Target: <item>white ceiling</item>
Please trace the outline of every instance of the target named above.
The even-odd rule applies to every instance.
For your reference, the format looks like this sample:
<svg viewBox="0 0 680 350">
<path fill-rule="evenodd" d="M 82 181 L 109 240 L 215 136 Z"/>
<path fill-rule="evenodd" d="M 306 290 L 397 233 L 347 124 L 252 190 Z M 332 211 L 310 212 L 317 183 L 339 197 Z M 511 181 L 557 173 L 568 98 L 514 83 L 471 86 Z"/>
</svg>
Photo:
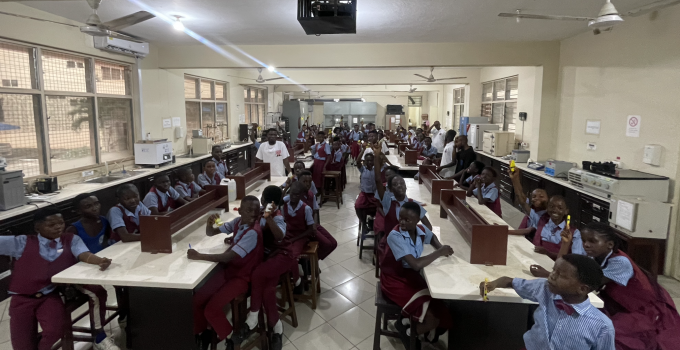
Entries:
<svg viewBox="0 0 680 350">
<path fill-rule="evenodd" d="M 231 43 L 241 45 L 293 44 L 456 42 L 503 41 L 547 41 L 563 39 L 587 30 L 584 22 L 528 20 L 517 23 L 512 19 L 496 17 L 501 12 L 512 12 L 517 9 L 537 13 L 569 15 L 596 16 L 605 0 L 358 0 L 357 35 L 341 35 L 307 36 L 297 21 L 296 14 L 297 0 L 104 0 L 98 12 L 103 22 L 144 9 L 136 3 L 142 3 L 165 15 L 180 15 L 184 17 L 186 27 L 218 44 Z M 169 45 L 196 44 L 196 40 L 185 34 L 173 30 L 169 24 L 160 19 L 156 18 L 126 29 L 126 32 L 146 39 L 153 43 Z M 83 23 L 90 13 L 89 7 L 84 0 L 70 1 L 25 1 L 20 3 Z M 618 10 L 624 12 L 655 1 L 651 0 L 613 0 Z"/>
</svg>

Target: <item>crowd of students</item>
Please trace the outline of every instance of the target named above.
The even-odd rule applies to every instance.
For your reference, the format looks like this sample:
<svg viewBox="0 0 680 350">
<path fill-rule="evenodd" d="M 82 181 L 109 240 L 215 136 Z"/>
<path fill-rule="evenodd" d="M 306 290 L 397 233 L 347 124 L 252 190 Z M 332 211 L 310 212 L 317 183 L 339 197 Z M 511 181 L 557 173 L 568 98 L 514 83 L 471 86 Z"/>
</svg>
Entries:
<svg viewBox="0 0 680 350">
<path fill-rule="evenodd" d="M 217 272 L 194 294 L 194 333 L 202 349 L 206 349 L 215 336 L 231 350 L 257 328 L 261 311 L 265 314 L 271 349 L 281 350 L 283 328 L 277 308 L 276 288 L 282 275 L 289 272 L 298 294 L 305 266 L 299 265 L 300 256 L 309 241 L 317 241 L 319 259 L 324 259 L 338 246 L 335 238 L 317 221 L 324 171 L 345 171 L 347 163 L 358 168 L 360 193 L 354 205 L 363 236 L 374 232 L 382 293 L 402 308 L 402 317 L 394 323 L 405 345 L 410 342 L 410 322 L 416 322 L 417 342 L 437 342 L 440 335 L 453 326 L 452 318 L 442 300 L 433 299 L 420 271 L 440 257 L 454 255 L 452 247 L 442 244 L 433 233 L 424 205 L 408 198 L 406 181 L 389 162 L 386 137 L 371 124 L 334 129 L 332 135 L 305 125 L 297 140 L 310 143 L 309 133 L 315 133 L 311 151 L 314 161 L 310 172 L 300 160 L 294 164 L 285 183 L 264 188 L 260 199 L 250 195 L 242 198 L 237 218 L 223 224 L 216 213 L 206 219 L 205 235 L 234 234 L 224 242 L 230 246 L 221 254 L 204 254 L 189 248 L 187 258 L 219 263 Z M 536 253 L 548 255 L 555 262 L 554 266 L 529 266 L 535 280 L 505 277 L 479 283 L 482 297 L 499 288 L 513 288 L 521 297 L 538 303 L 532 328 L 523 336 L 526 349 L 677 349 L 680 339 L 680 317 L 669 294 L 651 277 L 619 249 L 620 241 L 610 226 L 593 222 L 580 230 L 569 222 L 569 210 L 562 196 L 549 197 L 545 190 L 536 189 L 526 198 L 516 171 L 508 173 L 526 215 L 520 227 L 508 234 L 523 235 L 534 244 Z M 58 289 L 51 281 L 51 277 L 80 261 L 107 269 L 112 260 L 94 255 L 117 241 L 128 242 L 140 240 L 139 216 L 163 215 L 203 195 L 205 185 L 218 184 L 228 172 L 217 146 L 195 182 L 190 168 L 179 168 L 174 188 L 167 174 L 156 175 L 152 189 L 142 199 L 135 185 L 125 184 L 115 189 L 118 203 L 103 217 L 98 197 L 88 193 L 77 195 L 72 204 L 81 218 L 67 227 L 60 212 L 50 207 L 35 212 L 35 234 L 0 238 L 0 253 L 16 260 L 9 290 L 13 295 L 9 306 L 11 339 L 15 349 L 48 350 L 62 335 L 65 308 Z M 437 122 L 429 128 L 396 131 L 411 148 L 419 150 L 423 161 L 435 164 L 438 170 L 455 169 L 444 176 L 456 179 L 469 195 L 501 216 L 495 170 L 475 160 L 464 136 L 456 136 L 455 131 L 442 131 Z M 101 325 L 105 318 L 106 292 L 101 286 L 76 286 L 77 291 L 88 296 L 98 332 L 94 345 L 95 350 L 118 349 Z M 250 291 L 250 309 L 241 332 L 236 335 L 224 311 L 235 297 Z M 115 287 L 121 328 L 126 329 L 128 312 L 125 287 Z M 597 290 L 605 305 L 601 312 L 590 304 L 588 294 Z M 423 256 L 424 244 L 432 244 L 435 252 Z M 42 337 L 37 338 L 38 324 L 42 327 Z"/>
</svg>

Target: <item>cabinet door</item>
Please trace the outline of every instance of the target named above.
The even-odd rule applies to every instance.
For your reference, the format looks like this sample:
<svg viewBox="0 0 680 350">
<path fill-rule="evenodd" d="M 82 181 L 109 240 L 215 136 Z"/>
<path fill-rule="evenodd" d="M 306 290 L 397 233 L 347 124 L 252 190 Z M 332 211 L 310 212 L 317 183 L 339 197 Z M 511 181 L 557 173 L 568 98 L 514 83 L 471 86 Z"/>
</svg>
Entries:
<svg viewBox="0 0 680 350">
<path fill-rule="evenodd" d="M 543 188 L 543 179 L 537 176 L 527 172 L 522 172 L 521 182 L 523 191 L 527 196 L 529 198 L 532 191 L 538 188 Z"/>
<path fill-rule="evenodd" d="M 545 189 L 548 194 L 549 197 L 556 195 L 565 196 L 565 187 L 559 184 L 549 180 L 543 180 Z"/>
<path fill-rule="evenodd" d="M 569 209 L 569 213 L 571 217 L 571 225 L 577 225 L 577 228 L 582 229 L 581 224 L 581 217 L 580 196 L 580 192 L 574 190 L 569 188 L 564 188 L 564 194 L 565 200 Z"/>
</svg>

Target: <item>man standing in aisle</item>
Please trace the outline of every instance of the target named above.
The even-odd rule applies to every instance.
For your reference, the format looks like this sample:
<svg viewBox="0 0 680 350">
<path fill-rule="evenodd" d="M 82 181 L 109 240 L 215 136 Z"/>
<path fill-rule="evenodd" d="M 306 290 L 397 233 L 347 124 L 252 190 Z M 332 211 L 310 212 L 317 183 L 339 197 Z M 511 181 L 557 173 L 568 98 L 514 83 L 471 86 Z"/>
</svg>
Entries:
<svg viewBox="0 0 680 350">
<path fill-rule="evenodd" d="M 283 142 L 277 140 L 278 132 L 274 129 L 269 129 L 266 134 L 268 143 L 262 143 L 259 148 L 256 157 L 259 160 L 266 163 L 270 163 L 270 168 L 271 176 L 286 176 L 286 171 L 291 172 L 290 163 L 288 160 L 289 154 L 287 148 Z"/>
<path fill-rule="evenodd" d="M 437 149 L 439 159 L 443 153 L 445 145 L 445 131 L 441 127 L 439 121 L 435 121 L 429 129 L 428 131 L 432 140 L 432 145 Z"/>
</svg>

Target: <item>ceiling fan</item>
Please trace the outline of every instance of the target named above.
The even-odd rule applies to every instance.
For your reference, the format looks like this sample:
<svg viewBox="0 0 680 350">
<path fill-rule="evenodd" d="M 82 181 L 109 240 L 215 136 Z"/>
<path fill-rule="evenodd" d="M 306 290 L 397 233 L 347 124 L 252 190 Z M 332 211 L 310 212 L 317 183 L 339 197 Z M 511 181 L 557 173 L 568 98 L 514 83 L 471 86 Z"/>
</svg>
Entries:
<svg viewBox="0 0 680 350">
<path fill-rule="evenodd" d="M 414 88 L 412 87 L 414 86 L 410 85 L 409 93 L 412 93 L 416 91 L 417 89 L 418 88 Z"/>
<path fill-rule="evenodd" d="M 579 21 L 588 21 L 588 27 L 592 29 L 595 35 L 599 34 L 604 31 L 611 31 L 614 26 L 624 21 L 622 17 L 634 17 L 643 15 L 673 5 L 680 4 L 680 0 L 659 0 L 622 14 L 618 12 L 610 0 L 606 0 L 597 17 L 561 16 L 563 15 L 546 15 L 522 13 L 520 9 L 513 13 L 500 13 L 498 17 L 506 17 L 520 19 L 535 19 L 556 20 Z"/>
<path fill-rule="evenodd" d="M 258 83 L 263 83 L 269 81 L 287 78 L 289 77 L 281 77 L 266 79 L 263 78 L 261 72 L 262 74 L 262 68 L 257 68 L 259 75 L 257 78 L 257 79 L 248 78 L 244 78 L 242 79 L 254 80 Z"/>
<path fill-rule="evenodd" d="M 80 31 L 91 36 L 105 36 L 134 41 L 140 42 L 140 39 L 117 31 L 153 18 L 156 16 L 146 11 L 141 11 L 122 17 L 106 22 L 102 23 L 97 13 L 97 11 L 102 0 L 86 0 L 93 12 L 87 19 L 84 26 L 79 27 Z M 4 14 L 43 21 L 47 21 L 42 19 L 5 13 Z M 59 22 L 49 21 L 55 23 L 71 26 L 73 25 Z M 0 0 L 0 2 L 8 2 L 16 0 Z M 55 0 L 58 1 L 69 1 L 67 0 Z"/>
<path fill-rule="evenodd" d="M 426 77 L 422 75 L 418 74 L 413 74 L 415 75 L 424 79 L 425 79 L 426 82 L 431 83 L 443 80 L 463 79 L 467 78 L 465 77 L 461 77 L 445 78 L 435 79 L 433 75 L 433 73 L 434 67 L 431 67 L 430 72 L 431 72 L 429 77 Z"/>
</svg>

